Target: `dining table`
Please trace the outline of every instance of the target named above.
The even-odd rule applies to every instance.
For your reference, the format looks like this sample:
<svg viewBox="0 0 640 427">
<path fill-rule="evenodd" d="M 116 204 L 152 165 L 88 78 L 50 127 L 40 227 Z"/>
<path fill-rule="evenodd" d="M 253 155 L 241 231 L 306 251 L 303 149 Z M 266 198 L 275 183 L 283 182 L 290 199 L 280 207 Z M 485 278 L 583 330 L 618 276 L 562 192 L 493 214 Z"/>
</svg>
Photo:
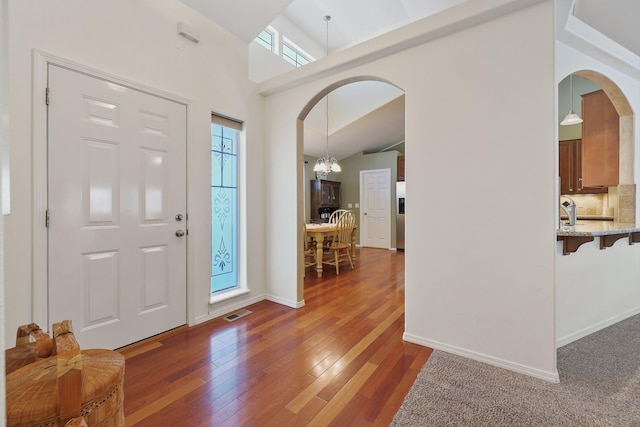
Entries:
<svg viewBox="0 0 640 427">
<path fill-rule="evenodd" d="M 321 278 L 323 273 L 323 265 L 322 261 L 323 257 L 323 243 L 326 237 L 332 237 L 335 233 L 336 227 L 336 223 L 310 223 L 305 225 L 307 234 L 315 240 L 316 244 L 316 260 L 321 260 L 316 263 L 317 278 Z M 352 260 L 355 266 L 356 256 L 355 248 L 356 246 L 356 227 L 354 227 L 351 234 L 350 243 L 350 251 Z"/>
</svg>

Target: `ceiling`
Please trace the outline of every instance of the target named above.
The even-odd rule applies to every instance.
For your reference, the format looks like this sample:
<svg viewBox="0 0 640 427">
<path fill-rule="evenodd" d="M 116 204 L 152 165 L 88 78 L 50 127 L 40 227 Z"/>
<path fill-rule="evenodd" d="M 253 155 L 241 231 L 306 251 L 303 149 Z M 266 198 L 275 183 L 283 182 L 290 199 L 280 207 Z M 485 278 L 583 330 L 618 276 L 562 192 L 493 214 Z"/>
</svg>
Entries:
<svg viewBox="0 0 640 427">
<path fill-rule="evenodd" d="M 327 15 L 331 16 L 329 38 L 329 52 L 333 52 L 359 43 L 403 26 L 461 3 L 466 0 L 293 0 L 282 12 L 283 16 L 301 28 L 322 47 L 326 45 L 326 24 L 323 17 Z"/>
<path fill-rule="evenodd" d="M 327 34 L 324 16 L 330 14 L 329 53 L 349 47 L 431 15 L 470 0 L 256 0 L 180 0 L 248 43 L 277 18 L 283 16 L 305 32 L 321 46 L 325 46 Z M 350 122 L 337 127 L 330 124 L 330 153 L 339 160 L 359 152 L 375 152 L 404 140 L 404 97 L 401 92 L 382 104 L 376 104 L 365 114 L 358 115 Z M 574 16 L 640 57 L 640 0 L 574 0 Z M 305 154 L 320 156 L 326 153 L 326 118 L 322 120 L 323 114 L 316 112 L 305 121 Z M 362 103 L 358 97 L 338 96 L 346 104 L 346 108 L 359 108 Z M 333 100 L 332 109 L 338 107 Z M 572 0 L 555 0 L 569 2 Z"/>
<path fill-rule="evenodd" d="M 321 46 L 325 46 L 326 36 L 326 27 L 323 18 L 326 14 L 332 16 L 329 49 L 330 53 L 353 45 L 403 26 L 469 0 L 267 0 L 180 0 L 248 43 L 254 40 L 257 35 L 281 14 L 302 29 Z M 578 18 L 634 53 L 640 57 L 640 0 L 574 0 L 574 15 Z"/>
<path fill-rule="evenodd" d="M 607 36 L 636 55 L 640 57 L 640 1 L 636 0 L 576 0 L 574 12 L 574 16 L 601 33 Z"/>
</svg>

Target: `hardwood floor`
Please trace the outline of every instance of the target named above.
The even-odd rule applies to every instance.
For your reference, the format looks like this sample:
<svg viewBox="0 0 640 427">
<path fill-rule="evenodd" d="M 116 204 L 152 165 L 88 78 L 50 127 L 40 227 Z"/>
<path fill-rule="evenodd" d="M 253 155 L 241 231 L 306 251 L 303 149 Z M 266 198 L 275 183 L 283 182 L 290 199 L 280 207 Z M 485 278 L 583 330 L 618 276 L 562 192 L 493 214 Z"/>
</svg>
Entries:
<svg viewBox="0 0 640 427">
<path fill-rule="evenodd" d="M 334 267 L 326 267 L 323 279 L 316 279 L 314 268 L 308 268 L 305 283 L 305 307 L 296 310 L 266 300 L 246 308 L 253 312 L 232 322 L 218 319 L 190 328 L 183 328 L 119 350 L 126 356 L 124 409 L 128 426 L 388 426 L 432 349 L 401 341 L 404 328 L 404 254 L 386 250 L 359 248 L 356 270 L 351 271 L 348 266 L 336 277 Z"/>
</svg>

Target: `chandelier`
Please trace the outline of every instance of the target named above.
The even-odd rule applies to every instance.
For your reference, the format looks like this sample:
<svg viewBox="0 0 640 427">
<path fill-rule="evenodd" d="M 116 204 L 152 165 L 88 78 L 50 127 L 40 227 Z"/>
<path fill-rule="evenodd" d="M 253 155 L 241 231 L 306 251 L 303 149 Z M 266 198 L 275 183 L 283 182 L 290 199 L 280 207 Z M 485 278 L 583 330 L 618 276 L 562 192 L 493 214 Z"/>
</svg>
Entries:
<svg viewBox="0 0 640 427">
<path fill-rule="evenodd" d="M 336 158 L 330 156 L 329 151 L 329 94 L 327 94 L 326 99 L 326 156 L 324 157 L 318 158 L 313 170 L 315 172 L 319 172 L 326 175 L 330 172 L 341 172 L 341 168 Z M 328 56 L 329 50 L 328 51 L 329 30 L 329 22 L 332 17 L 328 15 L 323 18 L 326 22 L 326 53 Z"/>
</svg>

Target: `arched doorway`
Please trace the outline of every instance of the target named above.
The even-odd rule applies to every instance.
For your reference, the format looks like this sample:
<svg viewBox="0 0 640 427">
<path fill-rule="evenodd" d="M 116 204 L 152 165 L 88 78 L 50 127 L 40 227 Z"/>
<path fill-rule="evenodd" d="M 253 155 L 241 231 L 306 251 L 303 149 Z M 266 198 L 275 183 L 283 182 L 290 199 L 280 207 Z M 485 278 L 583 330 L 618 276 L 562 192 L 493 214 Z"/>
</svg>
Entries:
<svg viewBox="0 0 640 427">
<path fill-rule="evenodd" d="M 363 116 L 377 114 L 379 119 L 382 114 L 388 120 L 396 120 L 402 130 L 402 147 L 404 151 L 404 91 L 394 84 L 384 79 L 373 76 L 358 76 L 335 82 L 317 93 L 304 107 L 297 118 L 298 184 L 299 200 L 304 200 L 305 204 L 299 203 L 298 210 L 298 221 L 309 222 L 311 216 L 309 199 L 310 195 L 309 181 L 317 179 L 313 170 L 314 157 L 324 156 L 324 139 L 327 134 L 331 135 L 330 151 L 333 157 L 335 149 L 339 152 L 340 160 L 356 152 L 368 151 L 367 149 L 357 146 L 346 152 L 340 144 L 349 144 L 358 139 L 372 140 L 371 135 L 362 135 L 352 129 L 345 131 L 348 127 L 355 128 L 356 126 L 346 122 L 342 116 L 351 114 L 343 106 L 335 103 L 340 101 L 341 91 L 352 90 L 362 84 L 376 84 L 387 89 L 384 102 L 370 101 L 372 91 L 370 85 L 364 98 L 351 93 L 352 102 L 356 103 L 354 115 L 357 119 L 359 129 L 365 128 Z M 346 197 L 342 197 L 343 191 L 341 188 L 341 208 L 357 209 L 359 197 L 358 185 L 353 183 L 353 172 L 356 168 L 351 167 L 337 175 L 327 179 L 346 180 L 350 183 L 342 183 Z M 322 126 L 327 123 L 327 129 L 316 132 L 309 132 L 310 122 L 321 106 L 324 115 L 325 102 L 329 94 L 331 94 L 330 108 L 333 113 L 330 120 L 327 108 L 326 121 L 322 117 Z M 298 301 L 304 298 L 304 257 L 301 249 L 298 253 Z M 317 146 L 314 152 L 307 156 L 309 138 L 322 139 L 322 150 L 318 151 Z M 382 151 L 399 143 L 392 136 L 372 149 Z M 393 170 L 393 187 L 395 193 L 395 163 Z M 401 116 L 396 113 L 397 107 L 401 107 Z M 301 229 L 298 240 L 302 242 L 303 237 Z M 395 239 L 395 218 L 392 225 Z M 336 109 L 339 113 L 340 118 L 333 115 Z M 333 126 L 333 121 L 342 121 L 338 124 Z M 346 139 L 340 135 L 348 134 Z M 398 161 L 394 156 L 394 162 Z M 331 120 L 332 126 L 328 124 Z M 393 201 L 395 207 L 395 197 Z"/>
<path fill-rule="evenodd" d="M 619 177 L 618 185 L 605 190 L 604 196 L 598 196 L 606 198 L 605 207 L 609 205 L 609 211 L 614 217 L 615 221 L 623 223 L 636 223 L 636 186 L 634 180 L 634 166 L 633 113 L 630 103 L 618 85 L 605 75 L 592 70 L 580 70 L 573 72 L 574 84 L 573 107 L 580 112 L 580 102 L 581 96 L 589 92 L 602 90 L 612 103 L 619 117 Z M 560 126 L 559 137 L 561 141 L 569 139 L 581 138 L 581 126 Z M 568 102 L 568 92 L 567 88 L 569 75 L 559 83 L 559 103 Z M 561 108 L 559 114 L 566 114 L 565 109 Z M 567 128 L 574 128 L 573 132 L 566 132 Z M 581 78 L 587 85 L 580 86 Z"/>
</svg>

